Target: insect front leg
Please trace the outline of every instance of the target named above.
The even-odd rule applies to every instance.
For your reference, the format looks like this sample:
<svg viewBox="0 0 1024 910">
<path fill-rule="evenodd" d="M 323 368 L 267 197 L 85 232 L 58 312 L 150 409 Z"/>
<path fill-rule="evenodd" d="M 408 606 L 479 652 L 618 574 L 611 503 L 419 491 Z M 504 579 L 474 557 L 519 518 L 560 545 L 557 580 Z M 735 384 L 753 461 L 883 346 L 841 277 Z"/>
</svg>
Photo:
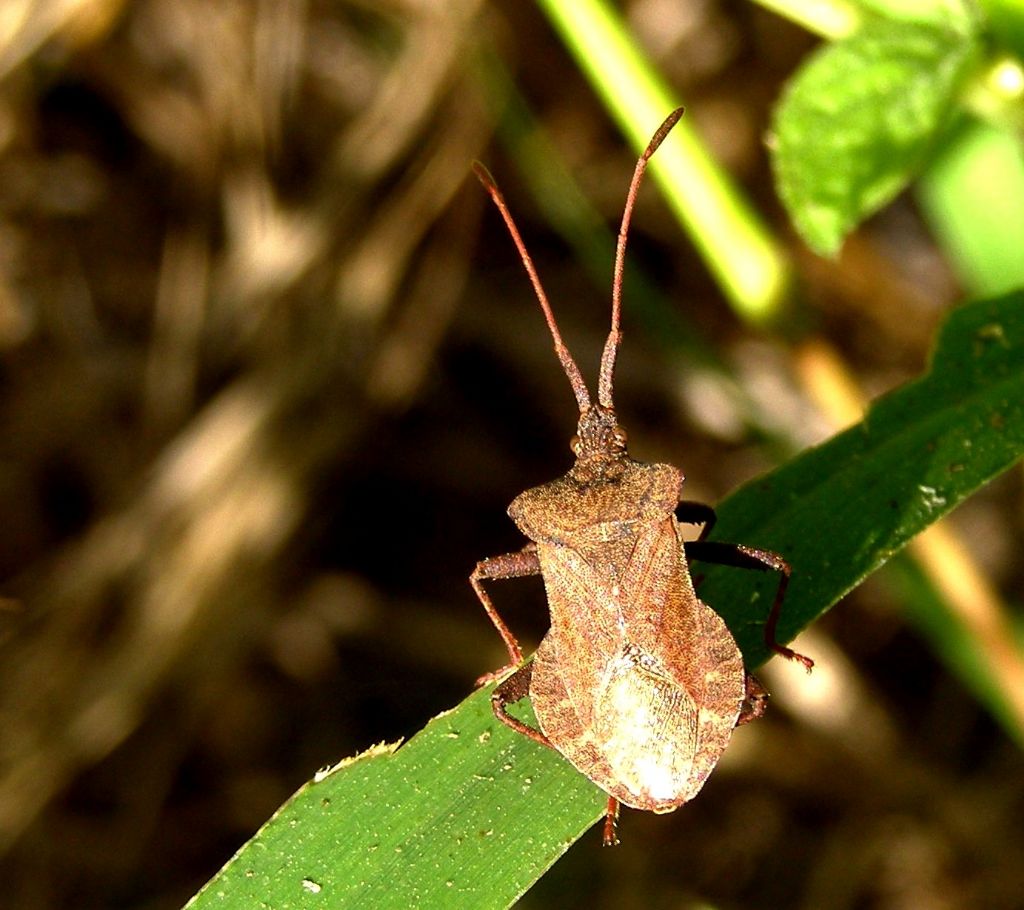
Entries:
<svg viewBox="0 0 1024 910">
<path fill-rule="evenodd" d="M 496 687 L 491 696 L 492 709 L 497 719 L 514 730 L 542 745 L 553 749 L 555 748 L 547 737 L 540 731 L 524 723 L 507 712 L 507 705 L 519 701 L 528 695 L 532 675 L 533 661 L 520 668 Z"/>
<path fill-rule="evenodd" d="M 540 744 L 559 751 L 541 731 L 526 724 L 508 713 L 507 706 L 524 698 L 530 693 L 534 661 L 532 660 L 502 681 L 494 690 L 491 696 L 492 709 L 497 719 L 512 729 Z M 620 802 L 614 797 L 609 796 L 607 804 L 603 829 L 603 846 L 614 846 L 618 844 L 617 827 L 620 808 Z"/>
<path fill-rule="evenodd" d="M 469 579 L 473 588 L 489 617 L 501 636 L 509 652 L 510 663 L 477 679 L 477 686 L 485 685 L 499 678 L 522 663 L 523 658 L 521 650 L 516 639 L 498 613 L 483 586 L 483 580 L 514 578 L 540 574 L 541 570 L 535 544 L 531 543 L 518 552 L 487 558 L 478 562 Z"/>
<path fill-rule="evenodd" d="M 717 520 L 717 516 L 713 507 L 704 503 L 686 500 L 682 500 L 676 505 L 675 514 L 677 522 L 694 525 L 703 525 L 698 539 L 702 541 L 709 535 Z"/>
<path fill-rule="evenodd" d="M 798 661 L 810 672 L 813 666 L 813 660 L 779 643 L 776 639 L 776 630 L 782 604 L 788 584 L 791 571 L 789 564 L 778 554 L 771 551 L 741 545 L 700 540 L 684 544 L 686 558 L 741 568 L 779 572 L 780 580 L 772 606 L 764 628 L 764 639 L 767 646 L 776 653 L 789 659 Z"/>
</svg>

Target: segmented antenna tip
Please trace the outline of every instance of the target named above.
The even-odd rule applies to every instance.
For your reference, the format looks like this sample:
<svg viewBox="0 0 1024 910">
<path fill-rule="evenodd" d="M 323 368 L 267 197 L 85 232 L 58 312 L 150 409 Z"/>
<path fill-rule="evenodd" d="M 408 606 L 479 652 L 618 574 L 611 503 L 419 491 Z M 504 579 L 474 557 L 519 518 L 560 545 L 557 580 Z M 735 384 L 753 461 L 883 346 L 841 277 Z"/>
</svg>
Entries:
<svg viewBox="0 0 1024 910">
<path fill-rule="evenodd" d="M 484 164 L 477 160 L 474 160 L 471 165 L 472 170 L 478 179 L 488 192 L 497 192 L 498 188 L 495 180 Z"/>
</svg>

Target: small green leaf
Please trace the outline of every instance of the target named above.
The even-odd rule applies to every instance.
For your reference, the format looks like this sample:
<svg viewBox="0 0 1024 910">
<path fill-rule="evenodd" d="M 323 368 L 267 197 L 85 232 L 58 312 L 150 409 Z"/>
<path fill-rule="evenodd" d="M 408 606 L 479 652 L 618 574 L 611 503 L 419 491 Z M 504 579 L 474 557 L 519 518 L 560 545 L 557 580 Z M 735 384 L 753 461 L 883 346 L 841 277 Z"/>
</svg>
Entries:
<svg viewBox="0 0 1024 910">
<path fill-rule="evenodd" d="M 976 44 L 969 35 L 930 25 L 883 21 L 872 23 L 849 38 L 818 50 L 791 81 L 774 115 L 773 161 L 778 191 L 798 231 L 811 248 L 824 255 L 834 255 L 848 231 L 895 196 L 923 164 L 937 134 L 946 123 L 958 91 L 975 58 Z"/>
<path fill-rule="evenodd" d="M 345 763 L 302 788 L 193 899 L 190 910 L 270 908 L 376 908 L 508 908 L 602 813 L 606 797 L 557 754 L 511 731 L 492 717 L 487 691 L 477 691 L 453 710 L 439 716 L 401 748 L 380 747 Z M 1016 293 L 956 310 L 941 333 L 930 374 L 878 401 L 862 423 L 737 492 L 719 507 L 716 538 L 776 549 L 791 562 L 794 572 L 780 630 L 784 639 L 806 625 L 918 533 L 1024 454 L 1024 294 Z M 750 667 L 766 658 L 761 632 L 776 581 L 762 573 L 702 565 L 701 597 L 722 614 L 732 629 Z"/>
</svg>

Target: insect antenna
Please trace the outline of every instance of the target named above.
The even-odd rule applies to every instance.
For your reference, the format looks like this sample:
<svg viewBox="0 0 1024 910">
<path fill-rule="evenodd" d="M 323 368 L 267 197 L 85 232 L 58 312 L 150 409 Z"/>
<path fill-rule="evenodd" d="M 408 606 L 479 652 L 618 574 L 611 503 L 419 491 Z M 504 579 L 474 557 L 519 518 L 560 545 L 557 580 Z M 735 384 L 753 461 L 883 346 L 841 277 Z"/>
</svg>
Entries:
<svg viewBox="0 0 1024 910">
<path fill-rule="evenodd" d="M 494 179 L 484 165 L 475 161 L 471 167 L 499 210 L 513 239 L 532 284 L 554 341 L 555 352 L 571 385 L 581 413 L 590 407 L 590 397 L 581 373 L 571 354 L 562 339 L 552 310 L 533 263 L 504 199 Z"/>
<path fill-rule="evenodd" d="M 598 400 L 601 406 L 612 410 L 613 377 L 616 358 L 621 341 L 621 303 L 625 250 L 631 218 L 640 184 L 649 160 L 681 117 L 684 109 L 680 107 L 669 115 L 655 133 L 637 162 L 627 196 L 618 238 L 612 288 L 612 310 L 611 327 L 602 356 L 598 389 Z"/>
</svg>

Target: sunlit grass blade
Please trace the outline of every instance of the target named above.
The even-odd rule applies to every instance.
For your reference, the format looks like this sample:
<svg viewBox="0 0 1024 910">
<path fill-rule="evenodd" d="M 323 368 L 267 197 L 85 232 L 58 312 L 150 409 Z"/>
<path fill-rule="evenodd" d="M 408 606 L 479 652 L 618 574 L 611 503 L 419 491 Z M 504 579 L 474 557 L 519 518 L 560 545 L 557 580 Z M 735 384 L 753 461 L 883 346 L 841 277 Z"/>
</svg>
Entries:
<svg viewBox="0 0 1024 910">
<path fill-rule="evenodd" d="M 938 656 L 1019 746 L 1024 747 L 1024 730 L 1020 722 L 1020 702 L 1022 693 L 1009 690 L 996 674 L 989 655 L 978 639 L 942 597 L 931 580 L 925 576 L 919 564 L 911 559 L 899 558 L 886 565 L 885 577 L 900 599 L 909 620 Z M 1012 637 L 1001 643 L 1003 649 L 1013 649 L 1019 656 L 1024 647 Z M 1007 628 L 1012 631 L 1012 625 L 1007 621 Z"/>
<path fill-rule="evenodd" d="M 728 176 L 711 157 L 689 120 L 684 116 L 651 162 L 651 171 L 673 211 L 704 258 L 729 301 L 743 318 L 763 324 L 778 319 L 789 287 L 790 273 L 788 261 L 777 245 L 774 237 Z M 569 50 L 637 151 L 644 148 L 654 130 L 671 110 L 679 106 L 679 101 L 636 43 L 618 12 L 605 0 L 537 0 Z"/>
</svg>

